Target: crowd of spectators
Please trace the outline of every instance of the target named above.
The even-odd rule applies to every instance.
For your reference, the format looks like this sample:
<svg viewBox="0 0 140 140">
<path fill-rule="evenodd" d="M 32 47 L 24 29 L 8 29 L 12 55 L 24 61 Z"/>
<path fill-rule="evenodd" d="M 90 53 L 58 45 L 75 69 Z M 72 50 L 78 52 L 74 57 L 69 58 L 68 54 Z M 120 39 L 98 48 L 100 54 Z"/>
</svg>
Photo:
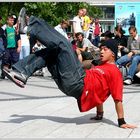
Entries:
<svg viewBox="0 0 140 140">
<path fill-rule="evenodd" d="M 129 31 L 129 36 L 125 36 L 125 32 L 122 28 L 121 25 L 117 25 L 114 29 L 114 30 L 113 34 L 112 32 L 108 30 L 103 33 L 102 27 L 98 18 L 89 17 L 88 14 L 87 9 L 83 8 L 84 9 L 79 9 L 76 16 L 75 17 L 74 15 L 72 20 L 66 20 L 64 19 L 56 26 L 53 28 L 56 30 L 61 34 L 67 39 L 68 39 L 71 44 L 72 47 L 80 62 L 82 63 L 87 60 L 91 60 L 89 65 L 92 65 L 95 59 L 96 54 L 100 55 L 99 54 L 100 48 L 100 43 L 111 38 L 115 40 L 118 44 L 118 54 L 116 62 L 116 64 L 121 71 L 122 68 L 126 70 L 125 74 L 122 72 L 124 79 L 124 84 L 131 85 L 133 82 L 135 74 L 139 79 L 140 77 L 140 73 L 138 69 L 138 65 L 140 61 L 140 37 L 138 36 L 136 27 L 132 26 L 130 26 Z M 22 59 L 27 56 L 31 53 L 35 53 L 34 52 L 44 48 L 45 46 L 42 47 L 42 43 L 41 45 L 37 40 L 37 44 L 32 48 L 34 49 L 30 49 L 30 45 L 28 35 L 27 37 L 26 31 L 20 31 L 20 24 L 18 18 L 14 15 L 9 15 L 5 24 L 3 26 L 1 23 L 2 17 L 0 17 L 0 63 L 1 69 L 0 78 L 5 80 L 5 76 L 2 71 L 3 67 L 5 67 L 10 68 L 12 64 L 16 63 L 19 59 Z M 69 26 L 72 27 L 72 32 L 70 33 L 67 32 L 67 29 Z M 26 15 L 26 21 L 28 22 L 29 17 L 30 16 Z M 24 29 L 27 30 L 27 27 Z"/>
</svg>

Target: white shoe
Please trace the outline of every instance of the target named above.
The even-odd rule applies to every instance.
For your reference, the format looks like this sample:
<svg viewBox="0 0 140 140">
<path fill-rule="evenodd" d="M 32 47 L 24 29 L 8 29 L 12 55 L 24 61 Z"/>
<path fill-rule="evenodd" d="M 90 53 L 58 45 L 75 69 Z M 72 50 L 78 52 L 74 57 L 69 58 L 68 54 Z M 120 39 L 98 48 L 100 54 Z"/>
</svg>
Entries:
<svg viewBox="0 0 140 140">
<path fill-rule="evenodd" d="M 124 82 L 124 84 L 129 85 L 133 84 L 132 83 L 132 80 L 130 79 L 126 79 Z"/>
<path fill-rule="evenodd" d="M 139 79 L 140 77 L 140 70 L 139 72 L 135 74 Z"/>
</svg>

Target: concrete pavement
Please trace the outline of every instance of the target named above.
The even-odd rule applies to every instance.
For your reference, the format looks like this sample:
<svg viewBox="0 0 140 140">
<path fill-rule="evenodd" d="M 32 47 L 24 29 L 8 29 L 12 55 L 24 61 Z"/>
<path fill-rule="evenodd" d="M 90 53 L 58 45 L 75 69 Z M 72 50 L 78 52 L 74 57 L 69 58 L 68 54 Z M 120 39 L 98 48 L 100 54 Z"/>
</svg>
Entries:
<svg viewBox="0 0 140 140">
<path fill-rule="evenodd" d="M 0 81 L 0 138 L 140 138 L 140 85 L 136 84 L 129 86 L 124 86 L 124 102 L 125 118 L 128 123 L 136 124 L 139 127 L 133 130 L 129 129 L 122 129 L 117 126 L 117 118 L 115 110 L 114 103 L 111 97 L 105 102 L 104 107 L 104 119 L 101 121 L 92 121 L 88 118 L 95 115 L 96 111 L 95 108 L 89 111 L 84 113 L 80 113 L 78 109 L 76 101 L 74 98 L 65 96 L 57 87 L 53 80 L 46 74 L 45 78 L 41 77 L 31 77 L 28 82 L 25 88 L 20 88 L 15 85 L 7 79 Z"/>
</svg>

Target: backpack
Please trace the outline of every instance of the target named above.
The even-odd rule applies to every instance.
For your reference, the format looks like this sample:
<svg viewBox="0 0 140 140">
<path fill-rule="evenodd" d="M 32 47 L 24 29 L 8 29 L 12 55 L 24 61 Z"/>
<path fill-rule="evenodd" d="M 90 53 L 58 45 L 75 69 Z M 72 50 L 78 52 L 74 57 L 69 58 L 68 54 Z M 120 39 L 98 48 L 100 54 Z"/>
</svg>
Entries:
<svg viewBox="0 0 140 140">
<path fill-rule="evenodd" d="M 123 80 L 125 80 L 128 74 L 129 68 L 125 66 L 122 66 L 119 68 L 122 74 Z"/>
</svg>

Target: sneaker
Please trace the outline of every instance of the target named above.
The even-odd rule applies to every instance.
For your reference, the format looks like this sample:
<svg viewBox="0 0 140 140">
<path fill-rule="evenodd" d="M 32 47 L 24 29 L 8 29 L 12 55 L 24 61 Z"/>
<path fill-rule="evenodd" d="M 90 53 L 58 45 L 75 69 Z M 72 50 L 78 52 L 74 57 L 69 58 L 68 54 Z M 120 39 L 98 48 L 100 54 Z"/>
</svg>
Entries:
<svg viewBox="0 0 140 140">
<path fill-rule="evenodd" d="M 3 68 L 3 73 L 4 71 L 5 76 L 17 85 L 22 88 L 24 88 L 24 84 L 25 85 L 27 81 L 27 77 L 23 74 L 20 73 L 16 71 L 14 71 L 10 69 Z"/>
<path fill-rule="evenodd" d="M 0 76 L 0 79 L 5 79 L 5 76 L 3 72 L 2 73 Z"/>
<path fill-rule="evenodd" d="M 135 74 L 139 79 L 140 77 L 140 70 L 139 72 Z"/>
<path fill-rule="evenodd" d="M 124 84 L 129 85 L 133 84 L 132 83 L 132 80 L 130 79 L 126 79 L 124 82 Z"/>
<path fill-rule="evenodd" d="M 19 25 L 19 33 L 22 33 L 20 34 L 25 33 L 27 32 L 23 29 L 27 26 L 26 19 L 26 9 L 24 7 L 20 10 L 18 19 Z"/>
</svg>

